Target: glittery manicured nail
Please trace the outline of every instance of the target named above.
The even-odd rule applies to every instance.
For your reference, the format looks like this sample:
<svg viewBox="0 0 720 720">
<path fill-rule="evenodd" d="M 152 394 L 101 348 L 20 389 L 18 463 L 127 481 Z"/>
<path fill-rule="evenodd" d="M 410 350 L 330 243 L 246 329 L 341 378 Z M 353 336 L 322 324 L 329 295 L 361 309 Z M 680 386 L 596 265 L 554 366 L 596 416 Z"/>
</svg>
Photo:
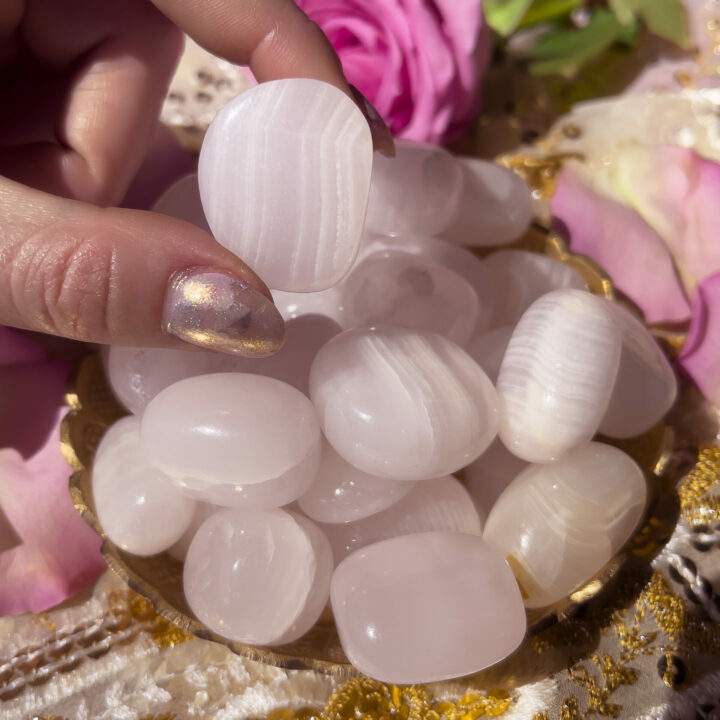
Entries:
<svg viewBox="0 0 720 720">
<path fill-rule="evenodd" d="M 282 346 L 284 338 L 284 322 L 279 312 L 269 299 L 242 280 L 226 271 L 208 268 L 193 268 L 175 274 L 170 278 L 163 311 L 163 330 L 185 341 L 208 349 L 250 357 L 265 357 L 277 352 Z"/>
<path fill-rule="evenodd" d="M 378 111 L 366 97 L 353 85 L 349 85 L 354 97 L 356 103 L 366 118 L 370 127 L 374 150 L 387 157 L 395 157 L 395 147 L 393 137 L 391 131 Z"/>
</svg>

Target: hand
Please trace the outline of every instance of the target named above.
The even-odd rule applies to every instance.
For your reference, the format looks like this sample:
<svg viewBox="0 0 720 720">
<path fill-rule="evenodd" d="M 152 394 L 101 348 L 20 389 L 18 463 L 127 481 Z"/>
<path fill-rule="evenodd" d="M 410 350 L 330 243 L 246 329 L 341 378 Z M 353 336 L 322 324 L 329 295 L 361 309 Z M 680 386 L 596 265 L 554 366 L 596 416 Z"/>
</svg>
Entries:
<svg viewBox="0 0 720 720">
<path fill-rule="evenodd" d="M 195 226 L 165 216 L 110 207 L 120 201 L 139 166 L 155 133 L 160 108 L 182 47 L 181 29 L 210 51 L 237 64 L 249 64 L 259 82 L 286 77 L 311 77 L 329 82 L 349 93 L 337 56 L 320 30 L 289 0 L 86 0 L 1 0 L 0 11 L 0 319 L 2 324 L 93 342 L 132 345 L 184 346 L 161 328 L 169 326 L 163 304 L 172 279 L 199 268 L 221 279 L 233 298 L 250 309 L 250 315 L 236 318 L 237 339 L 222 349 L 245 354 L 267 354 L 282 344 L 283 324 L 265 285 L 247 266 Z M 205 309 L 209 313 L 221 311 L 216 304 Z"/>
</svg>

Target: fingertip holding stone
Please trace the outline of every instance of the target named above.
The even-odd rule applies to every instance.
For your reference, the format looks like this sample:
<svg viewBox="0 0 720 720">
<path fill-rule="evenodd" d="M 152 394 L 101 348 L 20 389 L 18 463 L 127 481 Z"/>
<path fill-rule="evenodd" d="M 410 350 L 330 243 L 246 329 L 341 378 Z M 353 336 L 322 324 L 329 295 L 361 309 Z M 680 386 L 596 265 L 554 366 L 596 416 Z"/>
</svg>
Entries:
<svg viewBox="0 0 720 720">
<path fill-rule="evenodd" d="M 169 281 L 163 311 L 162 328 L 165 332 L 192 344 L 208 349 L 254 358 L 271 356 L 283 346 L 285 329 L 282 317 L 273 303 L 248 283 L 226 271 L 212 268 L 192 268 L 174 274 Z"/>
</svg>

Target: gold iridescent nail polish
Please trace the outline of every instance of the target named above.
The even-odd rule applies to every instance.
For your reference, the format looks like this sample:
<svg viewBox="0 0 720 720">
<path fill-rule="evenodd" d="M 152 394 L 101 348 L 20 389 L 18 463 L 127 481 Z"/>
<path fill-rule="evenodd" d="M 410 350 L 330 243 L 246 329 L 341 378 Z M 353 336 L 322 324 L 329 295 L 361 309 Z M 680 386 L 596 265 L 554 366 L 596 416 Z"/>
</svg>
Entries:
<svg viewBox="0 0 720 720">
<path fill-rule="evenodd" d="M 273 303 L 264 295 L 242 280 L 226 271 L 209 268 L 192 268 L 174 274 L 170 279 L 164 305 L 162 326 L 164 331 L 192 344 L 211 350 L 256 358 L 272 355 L 281 348 L 284 340 L 284 321 Z"/>
</svg>

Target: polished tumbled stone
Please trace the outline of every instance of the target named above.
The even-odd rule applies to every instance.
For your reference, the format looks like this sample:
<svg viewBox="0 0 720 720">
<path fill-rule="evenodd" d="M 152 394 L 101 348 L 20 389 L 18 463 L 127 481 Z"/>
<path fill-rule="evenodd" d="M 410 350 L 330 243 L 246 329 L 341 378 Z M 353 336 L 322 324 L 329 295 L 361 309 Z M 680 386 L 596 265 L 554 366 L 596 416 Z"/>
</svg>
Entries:
<svg viewBox="0 0 720 720">
<path fill-rule="evenodd" d="M 214 513 L 201 525 L 191 543 L 185 560 L 183 580 L 185 595 L 192 611 L 208 628 L 229 639 L 256 644 L 282 644 L 297 639 L 313 626 L 327 601 L 333 562 L 329 543 L 320 531 L 306 518 L 280 510 L 261 511 L 232 508 Z"/>
<path fill-rule="evenodd" d="M 479 535 L 482 531 L 482 524 L 472 500 L 464 486 L 454 477 L 449 476 L 408 484 L 411 489 L 407 494 L 383 511 L 353 522 L 341 524 L 325 524 L 321 526 L 331 543 L 336 564 L 351 553 L 369 544 L 397 536 L 432 531 L 449 531 Z"/>
<path fill-rule="evenodd" d="M 507 563 L 478 536 L 445 532 L 431 532 L 393 538 L 364 548 L 346 559 L 336 568 L 331 585 L 331 602 L 342 646 L 353 665 L 361 672 L 380 681 L 399 684 L 422 683 L 449 679 L 479 671 L 504 659 L 518 647 L 525 635 L 526 617 L 519 588 Z"/>
<path fill-rule="evenodd" d="M 571 451 L 554 463 L 529 466 L 511 483 L 494 504 L 486 523 L 483 538 L 503 556 L 511 556 L 528 607 L 541 607 L 558 601 L 589 580 L 617 553 L 636 528 L 642 516 L 646 498 L 646 482 L 641 470 L 630 457 L 618 449 L 601 443 L 593 442 Z"/>
<path fill-rule="evenodd" d="M 497 380 L 501 364 L 515 326 L 504 326 L 479 334 L 468 343 L 466 350 L 471 357 L 476 361 L 494 384 Z"/>
<path fill-rule="evenodd" d="M 414 484 L 375 477 L 362 472 L 342 459 L 328 442 L 324 441 L 318 475 L 308 490 L 298 501 L 302 511 L 315 521 L 326 523 L 347 523 L 372 515 L 388 508 L 412 490 Z"/>
<path fill-rule="evenodd" d="M 215 239 L 249 264 L 272 289 L 307 292 L 330 288 L 349 271 L 358 249 L 367 206 L 372 164 L 372 141 L 368 124 L 353 100 L 332 85 L 309 79 L 286 79 L 262 83 L 234 98 L 218 113 L 207 131 L 200 154 L 198 174 L 203 207 Z"/>
<path fill-rule="evenodd" d="M 358 327 L 380 323 L 439 333 L 461 345 L 467 343 L 477 327 L 479 312 L 479 298 L 473 287 L 461 276 L 440 264 L 416 254 L 390 250 L 369 255 L 354 268 L 343 284 L 342 293 L 344 312 L 343 323 L 346 328 Z"/>
<path fill-rule="evenodd" d="M 310 376 L 310 394 L 322 423 L 325 435 L 334 448 L 345 460 L 366 473 L 397 480 L 417 480 L 449 474 L 470 463 L 488 447 L 496 435 L 498 420 L 496 391 L 482 369 L 457 345 L 437 334 L 417 332 L 393 326 L 348 330 L 334 338 L 320 350 L 313 363 Z"/>
<path fill-rule="evenodd" d="M 131 416 L 120 420 L 107 431 L 97 448 L 92 471 L 92 492 L 97 515 L 104 532 L 113 543 L 132 554 L 151 555 L 164 551 L 178 541 L 191 524 L 196 504 L 174 487 L 170 479 L 148 461 L 141 448 L 138 419 Z"/>
<path fill-rule="evenodd" d="M 187 221 L 211 234 L 211 231 L 204 214 L 200 197 L 197 173 L 192 173 L 181 178 L 171 185 L 156 202 L 152 209 L 155 212 Z"/>
<path fill-rule="evenodd" d="M 166 388 L 151 401 L 142 416 L 141 431 L 143 446 L 150 460 L 178 482 L 195 491 L 198 498 L 217 503 L 219 498 L 213 496 L 212 490 L 228 485 L 240 487 L 268 481 L 292 485 L 309 476 L 315 477 L 319 463 L 321 435 L 315 410 L 307 397 L 286 383 L 271 378 L 241 373 L 220 373 L 186 379 Z M 208 490 L 208 497 L 203 497 L 203 490 Z"/>
<path fill-rule="evenodd" d="M 619 367 L 621 346 L 620 330 L 604 300 L 581 290 L 567 289 L 550 292 L 536 300 L 524 314 L 514 331 L 502 362 L 497 383 L 501 410 L 500 437 L 507 448 L 516 455 L 530 462 L 552 462 L 573 448 L 590 440 L 597 430 L 608 406 Z"/>
</svg>

